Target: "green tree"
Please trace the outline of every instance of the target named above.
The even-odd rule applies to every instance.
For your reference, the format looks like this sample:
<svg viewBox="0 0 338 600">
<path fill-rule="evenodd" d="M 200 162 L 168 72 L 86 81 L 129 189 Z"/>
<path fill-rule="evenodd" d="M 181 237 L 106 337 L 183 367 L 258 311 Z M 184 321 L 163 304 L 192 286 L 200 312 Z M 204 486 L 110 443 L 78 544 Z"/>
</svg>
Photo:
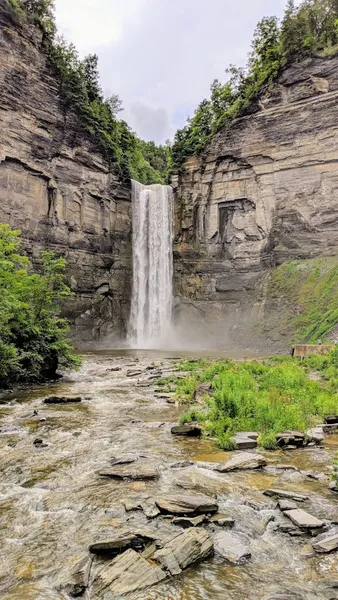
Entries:
<svg viewBox="0 0 338 600">
<path fill-rule="evenodd" d="M 102 101 L 103 99 L 99 81 L 98 61 L 98 57 L 95 53 L 94 55 L 89 55 L 85 57 L 82 63 L 83 72 L 85 81 L 85 85 L 87 96 L 88 102 L 93 102 L 96 100 Z"/>
<path fill-rule="evenodd" d="M 20 253 L 20 231 L 12 230 L 7 224 L 0 224 L 0 388 L 12 382 L 37 381 L 55 376 L 58 367 L 75 367 L 80 363 L 73 353 L 72 348 L 68 340 L 69 324 L 60 316 L 61 300 L 71 295 L 71 291 L 64 282 L 65 260 L 54 256 L 53 252 L 43 252 L 40 261 L 41 274 L 31 274 L 31 266 L 29 260 Z"/>
</svg>

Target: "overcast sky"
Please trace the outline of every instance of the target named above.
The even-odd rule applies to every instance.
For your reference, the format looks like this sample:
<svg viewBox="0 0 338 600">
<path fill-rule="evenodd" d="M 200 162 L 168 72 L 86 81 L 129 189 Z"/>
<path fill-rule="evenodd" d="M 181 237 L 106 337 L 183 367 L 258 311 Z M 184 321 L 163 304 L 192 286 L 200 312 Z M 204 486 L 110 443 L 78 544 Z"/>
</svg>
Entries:
<svg viewBox="0 0 338 600">
<path fill-rule="evenodd" d="M 208 96 L 211 82 L 216 78 L 226 80 L 225 70 L 230 63 L 240 66 L 245 63 L 256 24 L 263 16 L 282 15 L 287 0 L 56 0 L 56 17 L 59 30 L 67 39 L 75 44 L 81 54 L 98 53 L 102 87 L 107 95 L 117 93 L 123 101 L 124 110 L 123 117 L 141 138 L 161 143 L 172 137 L 177 128 L 182 126 L 202 99 Z"/>
</svg>

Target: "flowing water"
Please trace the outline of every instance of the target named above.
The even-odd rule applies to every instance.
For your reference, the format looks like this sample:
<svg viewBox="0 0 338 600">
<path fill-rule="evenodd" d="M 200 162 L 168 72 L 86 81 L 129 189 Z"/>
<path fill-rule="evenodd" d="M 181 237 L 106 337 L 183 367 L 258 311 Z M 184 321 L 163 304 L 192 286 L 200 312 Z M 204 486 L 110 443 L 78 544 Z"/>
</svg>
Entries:
<svg viewBox="0 0 338 600">
<path fill-rule="evenodd" d="M 262 471 L 215 474 L 206 463 L 223 461 L 227 455 L 215 448 L 212 441 L 176 438 L 170 434 L 171 423 L 178 421 L 181 408 L 168 403 L 157 391 L 156 377 L 175 371 L 174 361 L 168 357 L 140 353 L 121 356 L 103 352 L 85 355 L 82 369 L 68 380 L 5 396 L 7 403 L 0 407 L 0 455 L 2 470 L 0 485 L 0 556 L 0 596 L 2 600 L 58 600 L 67 598 L 60 589 L 73 562 L 88 554 L 88 546 L 99 537 L 116 534 L 125 524 L 155 526 L 157 519 L 148 521 L 142 511 L 126 512 L 120 500 L 169 493 L 190 493 L 181 487 L 189 473 L 192 489 L 217 497 L 221 511 L 235 519 L 234 532 L 244 535 L 251 547 L 252 557 L 246 564 L 234 568 L 216 556 L 190 568 L 178 577 L 172 578 L 157 586 L 130 596 L 131 600 L 263 600 L 274 592 L 282 593 L 279 599 L 328 600 L 338 597 L 338 554 L 312 555 L 309 536 L 294 537 L 275 531 L 274 525 L 282 515 L 273 502 L 261 493 L 267 486 L 306 492 L 309 497 L 303 508 L 318 517 L 338 522 L 337 496 L 328 490 L 328 482 L 309 479 L 302 471 L 309 470 L 327 474 L 338 447 L 338 435 L 326 439 L 325 447 L 281 452 L 266 452 L 270 466 Z M 97 474 L 115 455 L 140 453 L 159 466 L 162 473 L 158 482 L 102 480 Z M 64 395 L 83 395 L 82 404 L 52 406 L 44 405 L 42 399 L 51 394 Z M 191 466 L 172 468 L 174 463 L 189 460 L 195 463 Z M 300 471 L 276 469 L 279 464 L 295 465 Z M 33 445 L 35 438 L 42 438 L 48 447 L 40 448 Z M 136 377 L 127 377 L 128 369 L 142 371 Z M 255 510 L 247 501 L 261 503 L 262 510 Z"/>
<path fill-rule="evenodd" d="M 169 330 L 171 321 L 173 298 L 172 282 L 173 276 L 172 233 L 172 188 L 168 186 L 157 185 L 145 186 L 132 180 L 133 262 L 133 285 L 129 333 L 129 340 L 132 346 L 140 348 L 159 347 L 163 342 Z"/>
</svg>

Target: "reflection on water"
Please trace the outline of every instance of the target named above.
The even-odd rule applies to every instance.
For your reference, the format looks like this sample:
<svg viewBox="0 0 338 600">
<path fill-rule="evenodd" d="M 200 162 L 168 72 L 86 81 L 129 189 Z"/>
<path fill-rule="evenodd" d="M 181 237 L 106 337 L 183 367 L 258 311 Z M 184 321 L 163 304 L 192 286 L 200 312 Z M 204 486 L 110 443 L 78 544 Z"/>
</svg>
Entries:
<svg viewBox="0 0 338 600">
<path fill-rule="evenodd" d="M 189 569 L 181 575 L 145 592 L 130 596 L 133 600 L 209 600 L 213 599 L 260 600 L 277 591 L 298 593 L 304 600 L 338 598 L 338 592 L 331 587 L 337 578 L 338 554 L 309 556 L 308 537 L 293 538 L 275 531 L 271 517 L 278 519 L 280 514 L 273 501 L 261 493 L 269 486 L 305 491 L 309 496 L 304 508 L 318 517 L 338 521 L 337 499 L 327 488 L 327 482 L 313 480 L 298 471 L 277 469 L 281 464 L 293 466 L 300 470 L 329 473 L 332 460 L 338 448 L 338 436 L 329 437 L 323 449 L 313 448 L 291 452 L 266 452 L 270 467 L 263 471 L 215 475 L 205 463 L 224 461 L 225 454 L 214 448 L 212 441 L 172 438 L 169 425 L 178 420 L 180 409 L 157 397 L 154 391 L 157 384 L 148 380 L 152 372 L 146 366 L 155 366 L 165 377 L 172 368 L 173 362 L 163 353 L 104 351 L 85 355 L 83 369 L 72 375 L 72 381 L 65 381 L 8 395 L 9 404 L 0 407 L 0 456 L 3 474 L 0 481 L 1 549 L 5 548 L 0 565 L 0 596 L 5 600 L 66 599 L 59 588 L 74 558 L 86 554 L 89 544 L 98 537 L 115 533 L 126 524 L 147 525 L 147 520 L 141 511 L 127 514 L 120 500 L 145 495 L 150 497 L 175 491 L 182 493 L 182 478 L 189 476 L 193 490 L 206 492 L 212 480 L 212 493 L 218 493 L 220 511 L 236 519 L 235 530 L 247 537 L 253 557 L 246 565 L 234 568 L 215 557 Z M 138 482 L 101 480 L 96 473 L 116 455 L 142 453 L 155 462 L 162 471 L 159 482 Z M 52 395 L 82 395 L 85 399 L 81 405 L 49 406 L 42 404 L 43 398 Z M 182 460 L 203 463 L 202 468 L 169 468 L 170 464 Z M 127 377 L 127 371 L 134 368 L 143 372 L 139 377 Z M 35 447 L 33 442 L 38 437 L 49 445 L 45 448 Z M 262 503 L 262 511 L 256 511 L 247 501 Z M 138 387 L 138 379 L 150 386 Z M 111 371 L 112 367 L 120 367 L 120 371 Z"/>
</svg>

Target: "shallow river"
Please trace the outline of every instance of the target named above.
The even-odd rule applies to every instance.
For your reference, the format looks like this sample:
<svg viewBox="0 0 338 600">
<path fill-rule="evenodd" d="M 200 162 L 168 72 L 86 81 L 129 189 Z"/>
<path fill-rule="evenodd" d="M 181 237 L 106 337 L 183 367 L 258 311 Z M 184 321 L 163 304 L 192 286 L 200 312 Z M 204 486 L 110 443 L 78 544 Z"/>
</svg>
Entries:
<svg viewBox="0 0 338 600">
<path fill-rule="evenodd" d="M 300 470 L 328 474 L 338 446 L 338 436 L 329 437 L 322 448 L 266 453 L 270 466 L 259 472 L 245 472 L 222 475 L 205 468 L 190 467 L 172 468 L 179 461 L 221 462 L 227 455 L 216 449 L 211 441 L 173 437 L 170 432 L 171 424 L 177 422 L 181 409 L 155 394 L 156 382 L 151 380 L 153 365 L 165 376 L 174 369 L 174 362 L 166 355 L 135 354 L 120 356 L 116 353 L 103 352 L 85 355 L 82 369 L 68 380 L 8 395 L 8 404 L 0 405 L 0 455 L 2 471 L 0 485 L 0 597 L 4 600 L 42 600 L 67 598 L 59 589 L 70 567 L 97 538 L 119 530 L 125 523 L 146 524 L 148 519 L 140 512 L 126 513 L 121 499 L 187 491 L 176 485 L 186 472 L 199 471 L 192 491 L 217 496 L 220 510 L 235 519 L 234 531 L 244 535 L 250 544 L 252 558 L 244 565 L 233 567 L 215 556 L 154 588 L 129 596 L 134 600 L 262 600 L 279 591 L 279 599 L 329 600 L 338 597 L 338 554 L 313 555 L 308 536 L 294 537 L 276 531 L 275 527 L 281 513 L 262 492 L 269 487 L 306 492 L 310 499 L 302 506 L 316 517 L 338 522 L 338 497 L 328 490 L 328 482 L 311 479 L 302 472 L 276 469 L 276 465 L 294 465 Z M 156 462 L 162 472 L 158 482 L 121 482 L 99 478 L 96 471 L 108 466 L 113 457 L 131 452 L 145 455 Z M 82 395 L 82 404 L 50 406 L 42 404 L 44 397 L 51 395 Z M 139 369 L 143 375 L 127 378 L 128 369 Z M 42 438 L 48 447 L 34 447 L 35 438 Z M 247 505 L 248 500 L 258 502 L 262 511 Z"/>
</svg>

